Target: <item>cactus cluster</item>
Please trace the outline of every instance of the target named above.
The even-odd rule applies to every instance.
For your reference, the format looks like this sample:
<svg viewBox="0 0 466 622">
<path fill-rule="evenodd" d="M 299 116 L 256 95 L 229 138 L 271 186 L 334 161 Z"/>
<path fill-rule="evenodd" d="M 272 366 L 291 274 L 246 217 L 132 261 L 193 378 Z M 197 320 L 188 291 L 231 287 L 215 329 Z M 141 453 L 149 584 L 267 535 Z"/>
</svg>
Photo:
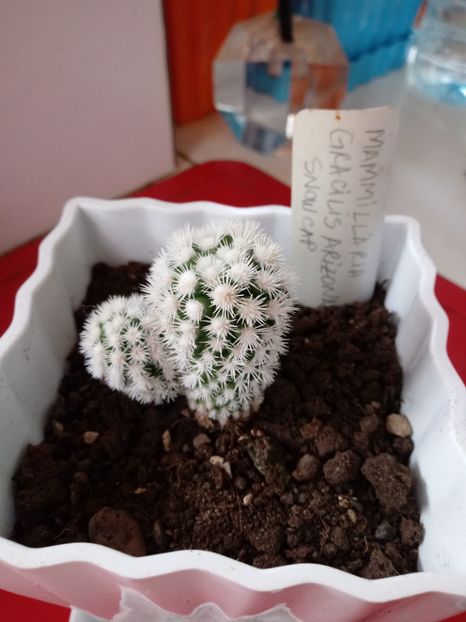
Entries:
<svg viewBox="0 0 466 622">
<path fill-rule="evenodd" d="M 100 306 L 88 319 L 81 343 L 90 373 L 141 402 L 152 401 L 157 403 L 175 395 L 175 374 L 179 392 L 185 395 L 198 420 L 214 419 L 222 425 L 229 419 L 245 417 L 260 404 L 264 390 L 272 381 L 285 346 L 284 336 L 288 328 L 293 304 L 290 288 L 291 275 L 282 256 L 280 247 L 252 221 L 225 221 L 196 228 L 187 227 L 171 234 L 166 246 L 153 263 L 142 295 L 128 300 L 127 306 L 124 299 L 113 299 Z M 128 332 L 137 339 L 133 342 L 127 339 Z M 112 310 L 117 300 L 118 312 Z M 132 299 L 131 313 L 127 308 Z M 112 369 L 115 361 L 119 369 Z"/>
<path fill-rule="evenodd" d="M 87 318 L 81 335 L 80 348 L 85 357 L 86 367 L 92 376 L 103 381 L 111 388 L 117 390 L 142 403 L 152 403 L 159 404 L 176 396 L 178 389 L 172 364 L 163 349 L 158 335 L 152 333 L 152 324 L 147 303 L 142 295 L 134 295 L 128 298 L 118 296 L 112 297 L 96 308 Z"/>
</svg>

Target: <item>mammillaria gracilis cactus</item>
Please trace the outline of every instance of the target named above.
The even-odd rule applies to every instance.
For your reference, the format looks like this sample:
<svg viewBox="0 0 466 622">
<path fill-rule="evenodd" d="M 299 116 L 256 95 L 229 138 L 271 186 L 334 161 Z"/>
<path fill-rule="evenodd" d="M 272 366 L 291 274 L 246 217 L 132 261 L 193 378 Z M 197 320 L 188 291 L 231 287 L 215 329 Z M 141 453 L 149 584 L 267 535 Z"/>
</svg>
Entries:
<svg viewBox="0 0 466 622">
<path fill-rule="evenodd" d="M 260 404 L 264 389 L 272 382 L 281 354 L 285 349 L 284 335 L 288 327 L 293 304 L 290 294 L 290 273 L 282 256 L 280 247 L 252 221 L 224 221 L 195 229 L 187 227 L 171 235 L 166 248 L 155 261 L 151 269 L 145 295 L 174 366 L 191 408 L 201 421 L 210 418 L 224 424 L 228 419 L 246 416 Z"/>
<path fill-rule="evenodd" d="M 294 307 L 290 290 L 291 275 L 282 256 L 280 247 L 252 221 L 223 221 L 201 227 L 178 230 L 169 237 L 166 248 L 154 261 L 142 296 L 111 299 L 96 309 L 87 321 L 80 345 L 90 373 L 141 402 L 153 401 L 157 403 L 173 396 L 176 389 L 172 370 L 176 371 L 179 390 L 186 395 L 190 407 L 199 421 L 205 425 L 210 418 L 223 425 L 230 419 L 246 417 L 259 406 L 265 389 L 273 380 L 280 356 L 285 350 L 284 336 L 289 326 L 291 312 Z"/>
<path fill-rule="evenodd" d="M 117 390 L 142 403 L 160 403 L 176 396 L 178 388 L 175 381 L 175 374 L 169 359 L 164 351 L 158 335 L 152 332 L 152 323 L 148 313 L 149 309 L 142 295 L 134 295 L 128 298 L 118 296 L 112 297 L 96 308 L 86 320 L 81 337 L 80 348 L 85 357 L 86 367 L 93 377 L 105 381 L 110 388 Z"/>
</svg>

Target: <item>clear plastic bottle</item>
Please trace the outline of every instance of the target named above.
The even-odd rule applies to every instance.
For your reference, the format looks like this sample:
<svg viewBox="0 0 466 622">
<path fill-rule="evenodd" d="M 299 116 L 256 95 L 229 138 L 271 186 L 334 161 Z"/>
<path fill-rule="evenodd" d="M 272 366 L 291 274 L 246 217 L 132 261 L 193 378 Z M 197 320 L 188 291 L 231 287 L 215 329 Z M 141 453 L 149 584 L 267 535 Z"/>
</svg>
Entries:
<svg viewBox="0 0 466 622">
<path fill-rule="evenodd" d="M 428 96 L 447 103 L 466 107 L 466 0 L 430 0 L 426 16 L 415 36 L 409 58 L 409 76 L 411 84 Z"/>
</svg>

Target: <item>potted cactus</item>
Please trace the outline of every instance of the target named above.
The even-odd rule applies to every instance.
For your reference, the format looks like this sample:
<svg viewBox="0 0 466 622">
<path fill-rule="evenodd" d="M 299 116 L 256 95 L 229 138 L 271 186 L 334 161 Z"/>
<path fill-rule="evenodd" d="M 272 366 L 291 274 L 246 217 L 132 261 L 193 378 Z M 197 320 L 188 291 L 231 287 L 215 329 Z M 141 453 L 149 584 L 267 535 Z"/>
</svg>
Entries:
<svg viewBox="0 0 466 622">
<path fill-rule="evenodd" d="M 318 596 L 323 611 L 312 610 L 317 619 L 357 620 L 384 611 L 394 594 L 399 606 L 410 612 L 418 601 L 433 602 L 431 619 L 452 613 L 463 588 L 460 579 L 421 573 L 371 583 L 321 563 L 372 578 L 414 570 L 416 560 L 411 554 L 401 563 L 394 548 L 398 540 L 404 551 L 416 551 L 419 539 L 411 477 L 405 469 L 412 446 L 409 430 L 391 417 L 391 432 L 384 415 L 399 413 L 399 397 L 387 388 L 401 371 L 394 359 L 395 327 L 379 293 L 369 303 L 320 312 L 295 306 L 288 261 L 289 210 L 270 208 L 251 212 L 267 234 L 232 209 L 199 205 L 188 213 L 149 201 L 110 203 L 80 200 L 70 206 L 42 257 L 57 253 L 53 271 L 39 274 L 46 296 L 27 291 L 47 326 L 42 332 L 54 332 L 48 306 L 60 309 L 60 326 L 70 327 L 72 306 L 83 300 L 90 266 L 100 260 L 115 266 L 132 259 L 147 264 L 160 249 L 147 277 L 137 286 L 132 264 L 125 268 L 129 285 L 124 294 L 106 283 L 118 268 L 105 268 L 94 287 L 101 299 L 87 297 L 77 315 L 87 315 L 79 340 L 91 379 L 75 349 L 46 424 L 45 443 L 25 432 L 20 443 L 32 442 L 17 472 L 19 514 L 29 505 L 31 521 L 25 547 L 8 540 L 1 540 L 0 566 L 12 589 L 73 605 L 109 619 L 119 608 L 120 590 L 127 605 L 134 590 L 150 599 L 155 620 L 169 611 L 187 617 L 198 607 L 222 620 L 248 615 L 255 619 L 308 620 L 309 602 Z M 379 278 L 389 280 L 389 306 L 401 317 L 400 330 L 412 321 L 417 304 L 406 305 L 406 295 L 424 302 L 428 278 L 422 280 L 422 295 L 404 285 L 402 263 L 422 264 L 419 244 L 408 223 L 393 218 L 385 224 L 385 245 Z M 16 382 L 14 394 L 32 412 L 51 403 L 73 335 L 61 350 L 32 347 L 24 377 Z M 408 342 L 401 342 L 401 355 L 407 370 L 407 402 L 416 432 L 419 392 L 412 391 L 411 378 L 418 365 Z M 0 370 L 6 380 L 34 332 L 17 330 L 14 347 L 2 351 Z M 325 400 L 340 399 L 351 383 L 358 387 L 362 402 L 343 399 L 351 426 L 339 425 Z M 438 540 L 427 513 L 427 529 L 420 567 L 434 570 Z M 30 399 L 28 377 L 42 378 L 48 394 Z M 430 467 L 431 454 L 421 441 L 416 460 L 424 472 Z M 43 505 L 29 495 L 31 480 L 43 483 Z M 361 341 L 338 346 L 343 324 Z M 359 367 L 362 360 L 383 364 L 379 375 Z M 341 356 L 338 374 L 332 382 L 329 364 Z M 381 329 L 375 342 L 365 339 L 370 327 Z M 370 503 L 370 526 L 363 517 L 365 503 Z M 394 460 L 398 463 L 391 477 L 385 467 Z M 384 497 L 385 483 L 398 493 Z M 150 508 L 149 519 L 140 514 L 140 506 Z M 261 567 L 283 566 L 263 575 Z M 373 463 L 376 445 L 383 459 Z M 429 600 L 432 590 L 446 595 Z M 430 499 L 439 493 L 429 484 Z M 127 458 L 125 475 L 118 469 Z M 147 558 L 136 560 L 120 551 Z M 188 219 L 193 228 L 179 228 Z M 453 445 L 449 461 L 457 460 Z M 309 543 L 319 533 L 317 547 Z"/>
<path fill-rule="evenodd" d="M 410 424 L 402 414 L 391 414 L 385 423 L 387 410 L 399 408 L 400 373 L 393 342 L 395 329 L 380 297 L 369 305 L 350 305 L 345 310 L 299 311 L 297 321 L 292 290 L 293 276 L 278 244 L 253 221 L 225 221 L 174 231 L 153 263 L 138 294 L 112 296 L 95 306 L 84 323 L 79 346 L 90 375 L 149 410 L 145 417 L 158 427 L 162 405 L 182 395 L 188 408 L 177 406 L 180 414 L 164 423 L 152 443 L 163 450 L 147 474 L 131 487 L 130 496 L 147 497 L 147 487 L 153 487 L 153 503 L 161 509 L 144 508 L 148 518 L 127 496 L 103 495 L 110 499 L 65 520 L 65 534 L 74 521 L 88 532 L 70 537 L 87 539 L 135 555 L 143 555 L 155 545 L 158 551 L 177 549 L 182 541 L 189 547 L 212 548 L 264 568 L 299 561 L 321 561 L 367 577 L 380 577 L 413 570 L 422 533 L 412 490 L 413 479 L 406 462 L 413 448 Z M 75 504 L 98 486 L 93 471 L 99 472 L 106 460 L 127 451 L 108 444 L 109 431 L 95 418 L 94 429 L 79 432 L 91 452 L 75 451 L 72 458 L 84 467 L 71 466 Z M 213 485 L 220 491 L 220 498 L 228 506 L 234 498 L 241 505 L 221 536 L 216 532 L 223 518 L 204 519 L 203 490 Z M 27 473 L 37 459 L 32 448 L 18 474 L 17 502 L 20 530 L 31 543 L 28 529 L 30 500 Z M 281 377 L 273 384 L 286 353 L 286 342 L 293 322 L 293 345 L 300 352 L 299 365 L 309 370 L 311 381 Z M 65 438 L 70 429 L 68 418 L 54 408 L 51 418 L 53 430 Z M 162 471 L 167 460 L 182 483 L 176 495 L 171 492 L 175 482 Z M 286 418 L 269 405 L 282 386 Z M 380 338 L 382 357 L 372 364 L 373 354 L 364 342 Z M 331 382 L 337 395 L 334 408 L 342 413 L 341 423 L 329 410 Z M 350 368 L 368 380 L 367 388 L 345 378 Z M 370 527 L 365 513 L 374 499 L 380 505 Z M 319 323 L 337 327 L 338 340 L 328 331 L 308 330 Z M 187 530 L 181 530 L 170 510 L 173 504 L 178 515 L 186 515 Z M 316 524 L 326 514 L 333 528 L 321 530 Z M 196 492 L 191 508 L 185 508 L 186 489 Z M 326 359 L 319 342 L 338 352 Z M 356 415 L 349 415 L 345 400 L 353 402 Z M 212 532 L 207 541 L 195 535 L 198 531 Z M 369 534 L 374 539 L 370 549 L 364 551 Z M 51 529 L 36 523 L 35 530 L 47 532 Z M 166 481 L 161 490 L 152 480 Z M 261 407 L 268 387 L 269 400 Z M 389 420 L 400 424 L 386 429 Z M 315 384 L 321 379 L 323 393 Z M 365 332 L 357 327 L 363 321 Z"/>
<path fill-rule="evenodd" d="M 282 256 L 279 246 L 252 221 L 240 222 L 226 222 L 197 229 L 189 228 L 173 233 L 167 242 L 167 248 L 154 262 L 143 294 L 125 299 L 121 297 L 113 298 L 99 306 L 88 318 L 82 337 L 82 350 L 91 374 L 142 403 L 160 403 L 175 396 L 177 388 L 186 395 L 190 407 L 198 421 L 206 426 L 210 420 L 223 425 L 230 419 L 247 418 L 262 402 L 264 389 L 270 385 L 285 347 L 284 335 L 289 326 L 293 304 L 290 291 L 291 274 Z"/>
</svg>

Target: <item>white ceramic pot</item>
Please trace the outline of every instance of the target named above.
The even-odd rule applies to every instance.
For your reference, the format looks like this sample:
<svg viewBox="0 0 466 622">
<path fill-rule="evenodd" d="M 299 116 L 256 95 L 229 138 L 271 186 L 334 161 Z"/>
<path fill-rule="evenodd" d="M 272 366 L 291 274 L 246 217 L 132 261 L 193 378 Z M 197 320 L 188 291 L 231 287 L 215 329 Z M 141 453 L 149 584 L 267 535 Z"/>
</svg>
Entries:
<svg viewBox="0 0 466 622">
<path fill-rule="evenodd" d="M 386 304 L 399 318 L 397 345 L 404 372 L 403 412 L 411 418 L 415 448 L 412 458 L 425 533 L 419 556 L 419 573 L 372 581 L 368 581 L 322 565 L 300 564 L 266 570 L 256 569 L 211 552 L 185 551 L 135 558 L 94 544 L 80 543 L 31 550 L 7 539 L 13 523 L 11 478 L 25 444 L 40 442 L 45 413 L 55 395 L 67 355 L 76 339 L 73 314 L 85 292 L 92 264 L 102 260 L 114 265 L 131 259 L 149 262 L 160 248 L 169 232 L 188 222 L 194 225 L 226 217 L 256 219 L 290 254 L 290 211 L 282 207 L 239 209 L 205 203 L 177 205 L 143 199 L 108 202 L 82 198 L 69 202 L 59 224 L 41 244 L 38 267 L 18 293 L 13 323 L 0 341 L 0 534 L 0 588 L 52 602 L 79 608 L 108 619 L 118 611 L 123 590 L 126 607 L 140 606 L 151 611 L 137 620 L 227 620 L 231 619 L 330 622 L 353 622 L 367 620 L 435 622 L 466 608 L 466 391 L 446 356 L 447 319 L 433 295 L 435 270 L 422 248 L 416 223 L 404 217 L 390 216 L 385 219 L 378 279 L 389 283 Z M 194 618 L 184 618 L 203 605 Z"/>
</svg>

